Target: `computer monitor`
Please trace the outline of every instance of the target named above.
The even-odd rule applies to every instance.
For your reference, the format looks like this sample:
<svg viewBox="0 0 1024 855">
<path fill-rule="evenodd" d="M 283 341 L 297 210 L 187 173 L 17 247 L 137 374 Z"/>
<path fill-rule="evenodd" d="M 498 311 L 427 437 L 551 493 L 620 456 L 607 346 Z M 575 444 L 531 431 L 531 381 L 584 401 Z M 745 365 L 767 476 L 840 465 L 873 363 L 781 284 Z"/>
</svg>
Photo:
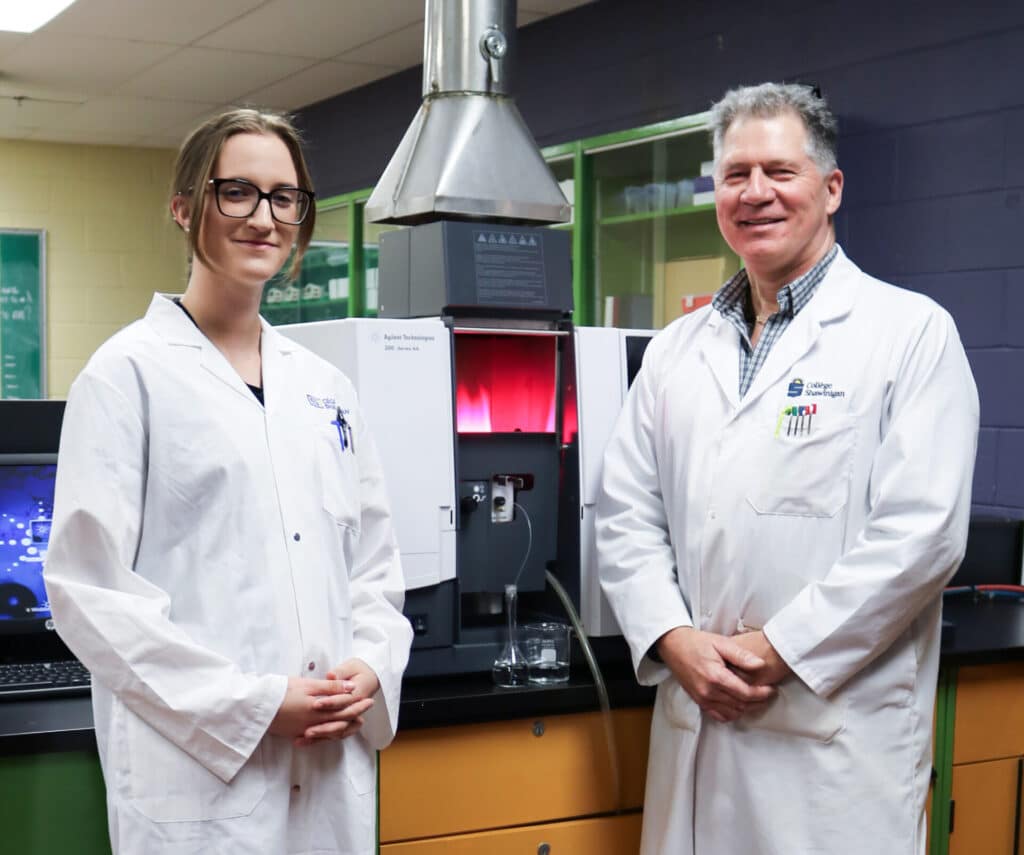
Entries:
<svg viewBox="0 0 1024 855">
<path fill-rule="evenodd" d="M 43 577 L 43 572 L 49 541 L 53 511 L 56 462 L 56 454 L 0 454 L 0 635 L 21 635 L 53 630 L 52 616 Z"/>
</svg>

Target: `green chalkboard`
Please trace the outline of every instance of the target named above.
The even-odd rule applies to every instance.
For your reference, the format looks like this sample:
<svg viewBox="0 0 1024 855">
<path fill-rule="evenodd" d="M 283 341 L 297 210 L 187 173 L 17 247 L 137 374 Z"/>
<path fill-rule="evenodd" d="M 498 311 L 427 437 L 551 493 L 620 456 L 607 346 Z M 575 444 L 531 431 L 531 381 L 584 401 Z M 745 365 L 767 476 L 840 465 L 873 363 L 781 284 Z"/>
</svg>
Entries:
<svg viewBox="0 0 1024 855">
<path fill-rule="evenodd" d="M 0 230 L 0 399 L 33 399 L 46 397 L 44 364 L 45 352 L 45 233 L 40 230 Z"/>
</svg>

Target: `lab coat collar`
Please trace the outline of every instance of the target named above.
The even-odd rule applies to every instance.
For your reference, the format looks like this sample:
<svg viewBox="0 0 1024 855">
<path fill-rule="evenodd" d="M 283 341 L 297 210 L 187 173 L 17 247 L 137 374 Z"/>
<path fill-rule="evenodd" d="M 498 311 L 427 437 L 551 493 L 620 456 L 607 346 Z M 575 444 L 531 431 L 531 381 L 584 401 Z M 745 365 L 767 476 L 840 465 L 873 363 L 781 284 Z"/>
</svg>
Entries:
<svg viewBox="0 0 1024 855">
<path fill-rule="evenodd" d="M 258 407 L 258 401 L 234 368 L 216 346 L 206 337 L 174 302 L 172 296 L 156 293 L 145 315 L 146 322 L 172 347 L 191 348 L 202 367 Z M 268 412 L 282 396 L 282 385 L 285 371 L 282 360 L 294 351 L 297 345 L 281 335 L 261 317 L 261 365 L 264 393 L 264 406 Z"/>
<path fill-rule="evenodd" d="M 707 330 L 702 349 L 703 355 L 734 415 L 738 415 L 787 374 L 795 363 L 814 346 L 824 326 L 840 320 L 848 314 L 853 305 L 859 269 L 838 246 L 837 255 L 809 303 L 797 315 L 772 349 L 742 400 L 739 396 L 739 350 L 741 346 L 738 331 L 716 311 L 709 313 Z"/>
<path fill-rule="evenodd" d="M 262 334 L 261 339 L 261 363 L 264 397 L 264 407 L 268 415 L 275 413 L 285 398 L 288 371 L 288 359 L 298 347 L 296 343 L 282 335 L 261 317 Z"/>
</svg>

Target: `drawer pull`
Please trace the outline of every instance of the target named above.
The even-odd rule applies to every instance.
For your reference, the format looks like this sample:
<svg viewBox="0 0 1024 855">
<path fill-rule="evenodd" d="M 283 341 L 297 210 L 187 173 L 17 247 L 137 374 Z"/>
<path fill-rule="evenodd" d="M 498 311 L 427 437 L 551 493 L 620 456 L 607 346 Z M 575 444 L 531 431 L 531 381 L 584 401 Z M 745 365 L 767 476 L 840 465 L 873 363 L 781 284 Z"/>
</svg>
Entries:
<svg viewBox="0 0 1024 855">
<path fill-rule="evenodd" d="M 550 855 L 551 848 L 549 844 L 545 842 L 543 842 L 538 845 L 537 851 L 537 855 Z"/>
</svg>

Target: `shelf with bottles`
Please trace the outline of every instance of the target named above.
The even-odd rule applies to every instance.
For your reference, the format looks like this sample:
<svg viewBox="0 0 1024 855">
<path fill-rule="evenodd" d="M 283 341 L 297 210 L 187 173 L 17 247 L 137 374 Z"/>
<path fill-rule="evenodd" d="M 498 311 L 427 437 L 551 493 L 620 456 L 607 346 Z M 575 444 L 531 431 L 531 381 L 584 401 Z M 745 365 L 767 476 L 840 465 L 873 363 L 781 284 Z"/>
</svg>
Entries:
<svg viewBox="0 0 1024 855">
<path fill-rule="evenodd" d="M 713 208 L 712 200 L 707 191 L 711 189 L 710 164 L 712 157 L 711 141 L 702 127 L 692 127 L 675 134 L 618 145 L 593 154 L 596 197 L 596 220 L 600 224 L 655 218 L 675 213 L 689 213 Z"/>
<path fill-rule="evenodd" d="M 609 226 L 649 221 L 658 218 L 665 218 L 685 215 L 714 213 L 715 207 L 713 202 L 703 204 L 652 210 L 607 217 L 598 221 L 599 226 Z"/>
<path fill-rule="evenodd" d="M 283 271 L 266 283 L 260 307 L 261 314 L 273 325 L 343 318 L 348 315 L 349 288 L 349 252 L 347 244 L 339 241 L 312 241 L 303 259 L 298 277 L 294 281 L 288 278 L 289 261 Z"/>
<path fill-rule="evenodd" d="M 738 267 L 738 260 L 722 239 L 718 229 L 711 176 L 712 145 L 704 118 L 694 116 L 690 122 L 638 129 L 598 141 L 591 154 L 594 196 L 593 300 L 592 312 L 595 322 L 624 327 L 659 328 L 703 303 Z"/>
</svg>

